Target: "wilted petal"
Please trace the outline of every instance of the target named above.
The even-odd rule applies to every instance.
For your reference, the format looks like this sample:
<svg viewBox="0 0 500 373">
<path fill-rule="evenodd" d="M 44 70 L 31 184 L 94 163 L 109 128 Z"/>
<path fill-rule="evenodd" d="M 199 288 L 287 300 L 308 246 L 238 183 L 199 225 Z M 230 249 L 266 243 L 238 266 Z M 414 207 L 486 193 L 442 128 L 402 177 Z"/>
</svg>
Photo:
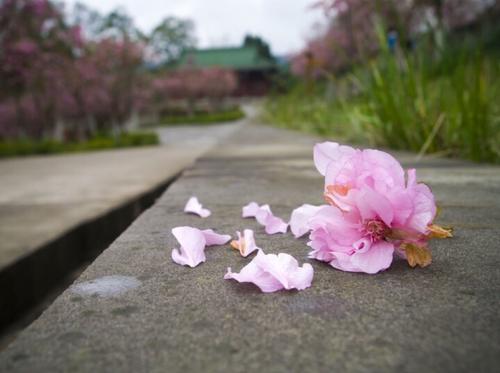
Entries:
<svg viewBox="0 0 500 373">
<path fill-rule="evenodd" d="M 315 215 L 322 206 L 316 206 L 308 204 L 305 204 L 293 210 L 291 216 L 290 223 L 290 228 L 295 237 L 298 238 L 309 232 L 311 228 L 310 229 L 309 221 L 312 216 Z"/>
<path fill-rule="evenodd" d="M 204 251 L 206 244 L 206 240 L 204 234 L 199 229 L 190 227 L 177 227 L 172 229 L 172 233 L 179 243 L 181 248 L 172 249 L 172 258 L 175 263 L 182 265 L 187 265 L 191 267 L 194 267 L 206 260 Z"/>
<path fill-rule="evenodd" d="M 233 273 L 229 267 L 224 279 L 234 279 L 240 282 L 248 282 L 253 283 L 259 287 L 263 292 L 273 292 L 282 289 L 294 289 L 301 290 L 310 286 L 313 278 L 313 269 L 311 265 L 306 263 L 301 267 L 298 266 L 298 262 L 290 255 L 282 253 L 278 255 L 270 254 L 265 254 L 260 249 L 256 257 L 238 273 Z"/>
<path fill-rule="evenodd" d="M 193 196 L 188 201 L 184 209 L 184 212 L 189 213 L 195 214 L 203 218 L 205 218 L 211 215 L 211 214 L 210 210 L 206 209 L 203 208 L 202 204 L 198 201 L 197 197 Z"/>
<path fill-rule="evenodd" d="M 245 218 L 255 217 L 258 212 L 260 208 L 258 204 L 255 202 L 250 202 L 250 203 L 243 207 L 242 210 L 242 217 Z"/>
<path fill-rule="evenodd" d="M 231 236 L 229 235 L 218 234 L 211 229 L 207 229 L 202 231 L 206 241 L 206 246 L 219 245 L 223 245 L 227 243 L 231 238 Z"/>
<path fill-rule="evenodd" d="M 401 249 L 404 250 L 405 254 L 408 264 L 412 267 L 418 266 L 423 267 L 430 265 L 432 261 L 432 257 L 430 252 L 428 248 L 425 244 L 411 243 L 405 243 L 401 245 Z"/>
<path fill-rule="evenodd" d="M 238 240 L 233 240 L 230 245 L 235 249 L 240 251 L 240 253 L 243 257 L 247 257 L 249 255 L 254 251 L 260 249 L 260 248 L 256 246 L 253 230 L 249 229 L 245 229 L 243 235 L 238 231 Z"/>
</svg>

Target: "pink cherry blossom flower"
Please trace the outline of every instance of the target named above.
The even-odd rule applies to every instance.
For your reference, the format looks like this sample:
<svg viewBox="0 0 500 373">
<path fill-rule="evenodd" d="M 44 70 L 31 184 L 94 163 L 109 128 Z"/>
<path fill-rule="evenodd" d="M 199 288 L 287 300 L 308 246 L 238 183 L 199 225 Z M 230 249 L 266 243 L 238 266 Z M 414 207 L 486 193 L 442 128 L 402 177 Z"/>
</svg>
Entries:
<svg viewBox="0 0 500 373">
<path fill-rule="evenodd" d="M 192 227 L 182 226 L 184 227 L 177 227 L 172 229 L 172 233 L 181 246 L 172 250 L 172 260 L 176 263 L 182 265 L 186 265 L 191 267 L 195 267 L 206 260 L 205 251 L 205 246 L 222 245 L 228 242 L 232 238 L 228 235 L 220 235 L 209 229 L 203 231 Z"/>
<path fill-rule="evenodd" d="M 260 206 L 255 202 L 251 202 L 242 208 L 242 217 L 246 218 L 251 217 L 255 217 L 258 223 L 264 226 L 267 234 L 286 233 L 288 226 L 281 218 L 274 216 L 271 210 L 269 205 L 265 204 Z"/>
<path fill-rule="evenodd" d="M 436 207 L 434 197 L 430 189 L 424 184 L 416 182 L 416 173 L 414 169 L 408 170 L 406 183 L 403 169 L 397 160 L 388 154 L 377 150 L 360 150 L 341 146 L 335 143 L 317 144 L 314 150 L 314 158 L 317 170 L 325 176 L 325 198 L 330 205 L 322 208 L 308 221 L 311 231 L 309 245 L 312 249 L 309 257 L 328 262 L 334 267 L 346 271 L 374 273 L 387 269 L 392 262 L 395 251 L 406 257 L 410 265 L 427 266 L 431 261 L 431 256 L 427 246 L 428 239 L 434 237 L 450 237 L 452 232 L 432 224 L 436 214 Z"/>
<path fill-rule="evenodd" d="M 245 229 L 242 235 L 238 230 L 237 232 L 238 240 L 231 241 L 231 245 L 234 249 L 239 250 L 240 254 L 244 257 L 246 257 L 256 250 L 261 250 L 257 246 L 255 242 L 253 230 L 249 229 Z"/>
<path fill-rule="evenodd" d="M 197 197 L 193 196 L 187 202 L 184 209 L 184 212 L 189 213 L 195 214 L 203 218 L 205 218 L 211 215 L 211 211 L 203 208 L 202 204 L 198 201 Z"/>
<path fill-rule="evenodd" d="M 319 210 L 323 206 L 316 206 L 308 204 L 305 204 L 295 209 L 292 213 L 289 224 L 292 232 L 297 239 L 310 231 L 309 221 Z"/>
<path fill-rule="evenodd" d="M 288 254 L 281 253 L 277 255 L 273 254 L 266 254 L 260 249 L 255 258 L 238 273 L 233 273 L 229 267 L 224 279 L 233 279 L 239 282 L 247 282 L 255 284 L 263 292 L 274 292 L 283 289 L 289 290 L 293 289 L 302 290 L 310 286 L 313 278 L 313 268 L 309 263 L 305 263 L 302 267 L 299 266 L 297 260 Z"/>
</svg>

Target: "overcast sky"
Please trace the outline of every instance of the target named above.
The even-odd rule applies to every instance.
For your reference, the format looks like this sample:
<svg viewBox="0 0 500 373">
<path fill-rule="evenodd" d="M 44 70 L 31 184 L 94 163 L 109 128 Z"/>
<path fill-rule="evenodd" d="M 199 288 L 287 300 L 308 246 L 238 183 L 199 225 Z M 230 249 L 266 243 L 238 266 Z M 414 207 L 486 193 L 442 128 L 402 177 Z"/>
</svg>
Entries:
<svg viewBox="0 0 500 373">
<path fill-rule="evenodd" d="M 148 32 L 163 18 L 169 15 L 192 19 L 196 26 L 196 33 L 199 47 L 205 47 L 239 45 L 246 33 L 256 34 L 264 38 L 271 46 L 273 53 L 280 55 L 297 51 L 304 45 L 306 39 L 313 35 L 315 26 L 323 20 L 321 10 L 309 8 L 316 0 L 79 0 L 84 4 L 101 12 L 105 13 L 118 7 L 122 7 L 134 18 L 135 22 L 143 31 Z M 76 0 L 66 0 L 67 5 L 75 4 Z"/>
</svg>

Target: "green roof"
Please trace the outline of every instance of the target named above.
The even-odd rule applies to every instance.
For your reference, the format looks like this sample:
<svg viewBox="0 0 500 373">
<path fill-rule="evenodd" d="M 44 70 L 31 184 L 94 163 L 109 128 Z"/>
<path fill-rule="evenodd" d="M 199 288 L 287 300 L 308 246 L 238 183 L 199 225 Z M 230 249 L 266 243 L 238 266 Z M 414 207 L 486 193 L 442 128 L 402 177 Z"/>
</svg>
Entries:
<svg viewBox="0 0 500 373">
<path fill-rule="evenodd" d="M 230 48 L 199 49 L 186 52 L 182 55 L 178 63 L 179 68 L 189 66 L 202 68 L 211 67 L 222 67 L 237 70 L 244 70 L 267 69 L 275 67 L 275 64 L 270 60 L 259 55 L 257 49 L 253 47 L 234 47 Z"/>
</svg>

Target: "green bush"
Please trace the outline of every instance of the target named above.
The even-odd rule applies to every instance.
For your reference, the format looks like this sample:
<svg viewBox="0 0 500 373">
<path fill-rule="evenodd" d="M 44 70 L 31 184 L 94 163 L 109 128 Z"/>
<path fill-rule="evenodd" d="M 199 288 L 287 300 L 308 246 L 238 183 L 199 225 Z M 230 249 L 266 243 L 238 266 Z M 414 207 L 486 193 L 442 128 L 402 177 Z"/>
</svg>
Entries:
<svg viewBox="0 0 500 373">
<path fill-rule="evenodd" d="M 452 44 L 445 48 L 431 52 L 425 48 L 408 55 L 396 56 L 384 50 L 375 60 L 332 83 L 336 91 L 341 91 L 342 85 L 354 85 L 356 94 L 338 94 L 334 100 L 327 100 L 327 90 L 323 89 L 308 95 L 304 84 L 285 96 L 269 98 L 263 118 L 268 122 L 287 127 L 335 137 L 341 141 L 359 142 L 373 146 L 385 146 L 422 153 L 438 153 L 467 158 L 475 161 L 500 162 L 500 64 L 494 56 L 485 54 L 483 49 L 462 41 L 459 47 Z"/>
<path fill-rule="evenodd" d="M 167 115 L 163 116 L 160 120 L 160 125 L 170 125 L 193 124 L 209 124 L 226 122 L 235 121 L 244 118 L 245 114 L 240 108 L 234 108 L 228 110 L 213 112 L 196 112 L 192 115 L 184 114 Z"/>
<path fill-rule="evenodd" d="M 117 136 L 105 135 L 98 135 L 86 141 L 65 143 L 53 140 L 42 140 L 38 141 L 25 139 L 21 140 L 12 140 L 0 141 L 0 157 L 22 156 L 40 154 L 51 154 L 100 150 L 128 147 L 135 147 L 140 146 L 155 145 L 159 144 L 159 139 L 156 133 L 150 132 L 135 132 L 133 133 L 123 133 Z"/>
</svg>

